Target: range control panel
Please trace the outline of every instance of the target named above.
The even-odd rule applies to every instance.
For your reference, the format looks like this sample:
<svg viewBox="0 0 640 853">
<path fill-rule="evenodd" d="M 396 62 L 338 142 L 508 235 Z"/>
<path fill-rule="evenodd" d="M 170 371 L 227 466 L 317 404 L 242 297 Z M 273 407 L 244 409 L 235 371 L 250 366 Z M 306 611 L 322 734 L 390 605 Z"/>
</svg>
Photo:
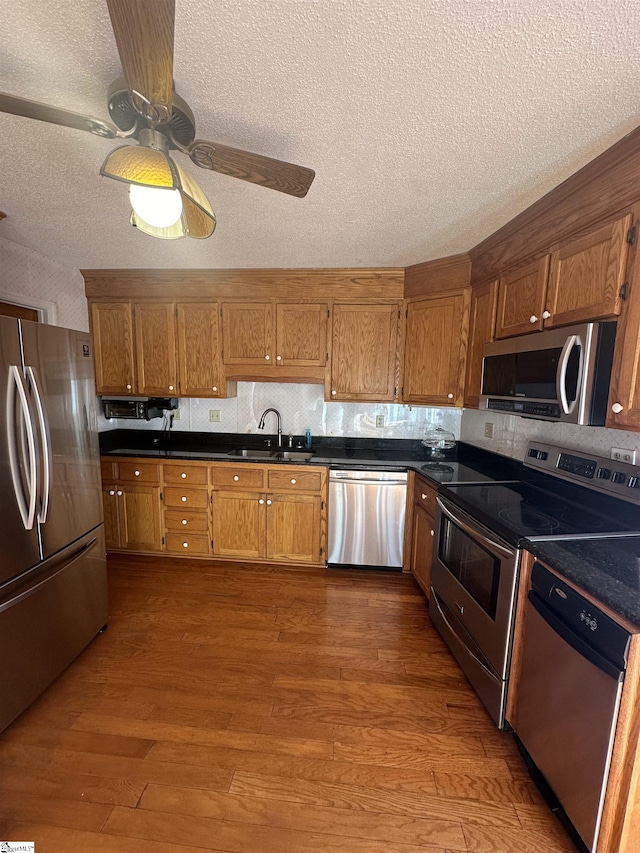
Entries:
<svg viewBox="0 0 640 853">
<path fill-rule="evenodd" d="M 545 472 L 627 501 L 640 505 L 640 466 L 615 461 L 608 458 L 537 442 L 530 442 L 524 460 L 525 466 Z"/>
</svg>

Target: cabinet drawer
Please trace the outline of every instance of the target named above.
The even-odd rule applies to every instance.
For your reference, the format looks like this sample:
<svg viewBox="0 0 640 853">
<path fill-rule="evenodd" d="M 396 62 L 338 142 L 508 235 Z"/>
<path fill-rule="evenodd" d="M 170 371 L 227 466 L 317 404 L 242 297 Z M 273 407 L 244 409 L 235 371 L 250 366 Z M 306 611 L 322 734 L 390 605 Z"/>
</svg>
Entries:
<svg viewBox="0 0 640 853">
<path fill-rule="evenodd" d="M 207 486 L 208 464 L 196 465 L 188 464 L 163 465 L 164 481 L 168 484 L 198 486 Z"/>
<path fill-rule="evenodd" d="M 190 534 L 172 533 L 167 533 L 166 538 L 166 550 L 170 552 L 184 554 L 208 555 L 210 552 L 210 539 L 208 533 L 194 533 Z"/>
<path fill-rule="evenodd" d="M 158 484 L 160 481 L 160 464 L 146 461 L 134 461 L 118 461 L 118 480 L 121 482 L 132 482 L 150 484 Z"/>
<path fill-rule="evenodd" d="M 248 464 L 237 466 L 212 466 L 211 471 L 212 485 L 216 487 L 248 489 L 260 489 L 264 488 L 265 476 L 265 470 L 263 466 Z"/>
<path fill-rule="evenodd" d="M 414 495 L 414 503 L 422 508 L 432 517 L 435 515 L 437 490 L 417 477 L 415 482 Z"/>
<path fill-rule="evenodd" d="M 207 509 L 208 505 L 208 492 L 205 488 L 175 487 L 167 487 L 164 492 L 164 500 L 167 507 L 198 509 Z"/>
<path fill-rule="evenodd" d="M 117 478 L 115 468 L 115 463 L 111 460 L 101 459 L 101 478 L 104 483 L 115 482 Z"/>
<path fill-rule="evenodd" d="M 185 510 L 183 511 L 176 509 L 167 509 L 165 512 L 165 528 L 169 531 L 182 531 L 185 533 L 208 533 L 208 512 L 199 511 L 201 512 Z"/>
<path fill-rule="evenodd" d="M 283 468 L 278 470 L 268 470 L 268 490 L 291 491 L 320 492 L 322 484 L 322 475 L 321 471 L 304 469 Z"/>
</svg>

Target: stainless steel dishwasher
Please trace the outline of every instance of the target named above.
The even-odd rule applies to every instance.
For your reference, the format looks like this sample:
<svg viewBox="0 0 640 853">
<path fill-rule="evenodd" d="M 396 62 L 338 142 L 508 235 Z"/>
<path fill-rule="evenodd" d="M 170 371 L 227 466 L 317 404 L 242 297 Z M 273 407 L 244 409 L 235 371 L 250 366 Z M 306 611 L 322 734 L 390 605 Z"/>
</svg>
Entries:
<svg viewBox="0 0 640 853">
<path fill-rule="evenodd" d="M 521 672 L 512 724 L 517 741 L 532 774 L 552 808 L 567 826 L 579 848 L 593 853 L 598 849 L 597 841 L 627 658 L 630 636 L 626 630 L 555 575 L 535 563 L 526 609 Z"/>
<path fill-rule="evenodd" d="M 328 565 L 396 569 L 402 569 L 406 501 L 407 475 L 405 471 L 355 470 L 330 469 L 329 478 L 328 554 Z"/>
</svg>

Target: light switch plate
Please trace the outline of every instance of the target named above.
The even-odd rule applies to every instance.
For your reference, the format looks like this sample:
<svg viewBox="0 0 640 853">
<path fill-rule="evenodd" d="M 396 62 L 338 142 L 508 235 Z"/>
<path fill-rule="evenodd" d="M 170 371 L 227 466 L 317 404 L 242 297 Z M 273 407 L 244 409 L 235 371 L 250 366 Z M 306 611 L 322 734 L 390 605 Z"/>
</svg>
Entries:
<svg viewBox="0 0 640 853">
<path fill-rule="evenodd" d="M 494 432 L 494 424 L 491 422 L 486 422 L 484 426 L 484 436 L 492 440 Z"/>
</svg>

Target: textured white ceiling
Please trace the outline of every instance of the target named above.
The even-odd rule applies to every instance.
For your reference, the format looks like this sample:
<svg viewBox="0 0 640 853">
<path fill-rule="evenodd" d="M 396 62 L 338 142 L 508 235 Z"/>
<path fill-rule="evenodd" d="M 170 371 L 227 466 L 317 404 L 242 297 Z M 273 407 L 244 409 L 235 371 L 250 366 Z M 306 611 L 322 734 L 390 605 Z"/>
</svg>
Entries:
<svg viewBox="0 0 640 853">
<path fill-rule="evenodd" d="M 177 0 L 174 76 L 177 90 L 195 111 L 198 136 L 316 169 L 316 180 L 303 200 L 203 170 L 178 154 L 209 196 L 219 224 L 210 240 L 158 241 L 129 226 L 126 188 L 97 174 L 104 157 L 116 143 L 77 131 L 0 113 L 0 208 L 9 215 L 0 225 L 0 235 L 76 268 L 111 267 L 208 267 L 401 266 L 467 250 L 640 123 L 638 72 L 640 17 L 636 0 L 225 0 Z M 0 30 L 0 90 L 106 118 L 105 91 L 121 72 L 104 0 L 6 0 Z"/>
</svg>

